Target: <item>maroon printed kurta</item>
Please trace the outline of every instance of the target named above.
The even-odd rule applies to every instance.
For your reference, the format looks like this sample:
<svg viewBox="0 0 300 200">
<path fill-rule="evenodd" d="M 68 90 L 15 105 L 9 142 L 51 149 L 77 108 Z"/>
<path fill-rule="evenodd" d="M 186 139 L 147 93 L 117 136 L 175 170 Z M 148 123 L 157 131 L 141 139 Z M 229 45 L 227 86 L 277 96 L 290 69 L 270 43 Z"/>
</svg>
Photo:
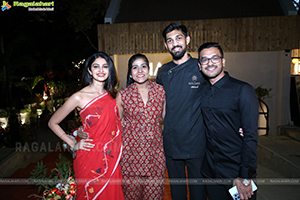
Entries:
<svg viewBox="0 0 300 200">
<path fill-rule="evenodd" d="M 122 137 L 124 149 L 121 161 L 121 167 L 124 178 L 127 177 L 151 177 L 164 182 L 166 170 L 165 157 L 163 147 L 162 127 L 161 125 L 162 113 L 165 100 L 165 93 L 163 87 L 155 83 L 148 81 L 148 100 L 145 106 L 135 82 L 132 84 L 120 91 L 122 102 L 123 110 L 122 133 Z M 126 199 L 126 191 L 124 191 L 125 197 Z M 161 189 L 163 195 L 163 189 Z"/>
</svg>

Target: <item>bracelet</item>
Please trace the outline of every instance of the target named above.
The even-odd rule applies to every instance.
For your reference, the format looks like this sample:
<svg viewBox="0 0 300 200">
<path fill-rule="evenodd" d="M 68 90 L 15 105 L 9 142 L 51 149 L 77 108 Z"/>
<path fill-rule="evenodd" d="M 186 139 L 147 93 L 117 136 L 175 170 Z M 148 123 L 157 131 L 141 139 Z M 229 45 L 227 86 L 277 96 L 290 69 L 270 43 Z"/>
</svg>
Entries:
<svg viewBox="0 0 300 200">
<path fill-rule="evenodd" d="M 73 147 L 74 148 L 70 148 L 73 152 L 73 159 L 77 158 L 76 157 L 76 153 L 77 149 L 76 151 L 75 146 L 77 143 L 77 141 L 76 141 Z"/>
<path fill-rule="evenodd" d="M 75 149 L 75 147 L 76 143 L 77 145 L 77 141 L 76 141 L 72 149 L 72 147 L 69 148 L 74 152 L 78 151 Z"/>
<path fill-rule="evenodd" d="M 62 133 L 59 138 L 60 138 L 66 133 Z"/>
</svg>

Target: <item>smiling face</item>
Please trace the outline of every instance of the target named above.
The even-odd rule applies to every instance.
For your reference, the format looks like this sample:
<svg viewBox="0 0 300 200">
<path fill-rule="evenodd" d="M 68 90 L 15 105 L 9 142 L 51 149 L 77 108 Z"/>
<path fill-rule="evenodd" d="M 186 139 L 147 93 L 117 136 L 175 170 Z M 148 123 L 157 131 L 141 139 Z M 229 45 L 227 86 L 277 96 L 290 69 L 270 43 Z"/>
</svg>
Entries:
<svg viewBox="0 0 300 200">
<path fill-rule="evenodd" d="M 147 66 L 147 62 L 143 59 L 142 58 L 138 58 L 132 63 L 131 74 L 132 78 L 136 83 L 140 84 L 144 83 L 148 80 L 149 74 L 149 67 Z"/>
<path fill-rule="evenodd" d="M 91 65 L 91 70 L 89 70 L 89 72 L 95 81 L 98 81 L 103 82 L 108 78 L 109 72 L 109 67 L 105 59 L 101 57 L 98 57 Z"/>
<path fill-rule="evenodd" d="M 200 53 L 200 63 L 199 65 L 200 69 L 203 73 L 203 74 L 207 76 L 211 83 L 212 84 L 216 83 L 219 80 L 225 75 L 223 67 L 224 69 L 225 65 L 225 60 L 222 56 L 218 48 L 214 47 L 210 47 L 210 48 L 203 49 Z M 217 63 L 213 63 L 211 59 L 212 58 L 215 56 L 217 56 L 221 57 L 219 62 Z M 209 60 L 207 64 L 201 64 L 201 60 L 206 58 L 209 58 Z"/>
<path fill-rule="evenodd" d="M 176 29 L 166 34 L 166 39 L 165 46 L 168 50 L 172 56 L 174 60 L 178 60 L 182 58 L 187 52 L 187 45 L 188 45 L 190 41 L 190 37 L 189 36 L 185 37 L 183 33 L 179 30 L 176 30 Z"/>
</svg>

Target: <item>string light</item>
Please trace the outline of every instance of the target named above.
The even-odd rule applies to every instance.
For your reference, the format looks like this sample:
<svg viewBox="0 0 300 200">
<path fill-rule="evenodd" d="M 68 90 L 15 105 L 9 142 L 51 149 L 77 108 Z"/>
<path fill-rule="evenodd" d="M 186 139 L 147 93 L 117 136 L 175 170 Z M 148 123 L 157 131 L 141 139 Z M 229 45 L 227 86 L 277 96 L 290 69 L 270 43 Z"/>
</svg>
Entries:
<svg viewBox="0 0 300 200">
<path fill-rule="evenodd" d="M 85 61 L 85 59 L 82 60 L 78 63 L 77 64 L 74 62 L 71 63 L 77 68 L 80 69 L 80 65 L 84 63 Z"/>
</svg>

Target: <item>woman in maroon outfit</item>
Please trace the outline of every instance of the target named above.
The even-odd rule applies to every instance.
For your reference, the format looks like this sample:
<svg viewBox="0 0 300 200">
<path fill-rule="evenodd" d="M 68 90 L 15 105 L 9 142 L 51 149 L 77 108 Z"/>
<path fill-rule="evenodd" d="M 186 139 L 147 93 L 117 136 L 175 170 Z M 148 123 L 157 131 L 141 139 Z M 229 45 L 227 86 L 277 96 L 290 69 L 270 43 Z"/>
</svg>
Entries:
<svg viewBox="0 0 300 200">
<path fill-rule="evenodd" d="M 122 137 L 124 149 L 121 160 L 121 169 L 123 177 L 123 191 L 126 199 L 131 200 L 140 200 L 161 199 L 163 198 L 166 167 L 163 146 L 162 130 L 161 121 L 164 116 L 165 100 L 165 93 L 163 87 L 155 83 L 148 80 L 149 74 L 149 62 L 146 56 L 142 54 L 136 54 L 129 58 L 127 80 L 127 87 L 118 92 L 116 99 L 122 123 Z"/>
</svg>

